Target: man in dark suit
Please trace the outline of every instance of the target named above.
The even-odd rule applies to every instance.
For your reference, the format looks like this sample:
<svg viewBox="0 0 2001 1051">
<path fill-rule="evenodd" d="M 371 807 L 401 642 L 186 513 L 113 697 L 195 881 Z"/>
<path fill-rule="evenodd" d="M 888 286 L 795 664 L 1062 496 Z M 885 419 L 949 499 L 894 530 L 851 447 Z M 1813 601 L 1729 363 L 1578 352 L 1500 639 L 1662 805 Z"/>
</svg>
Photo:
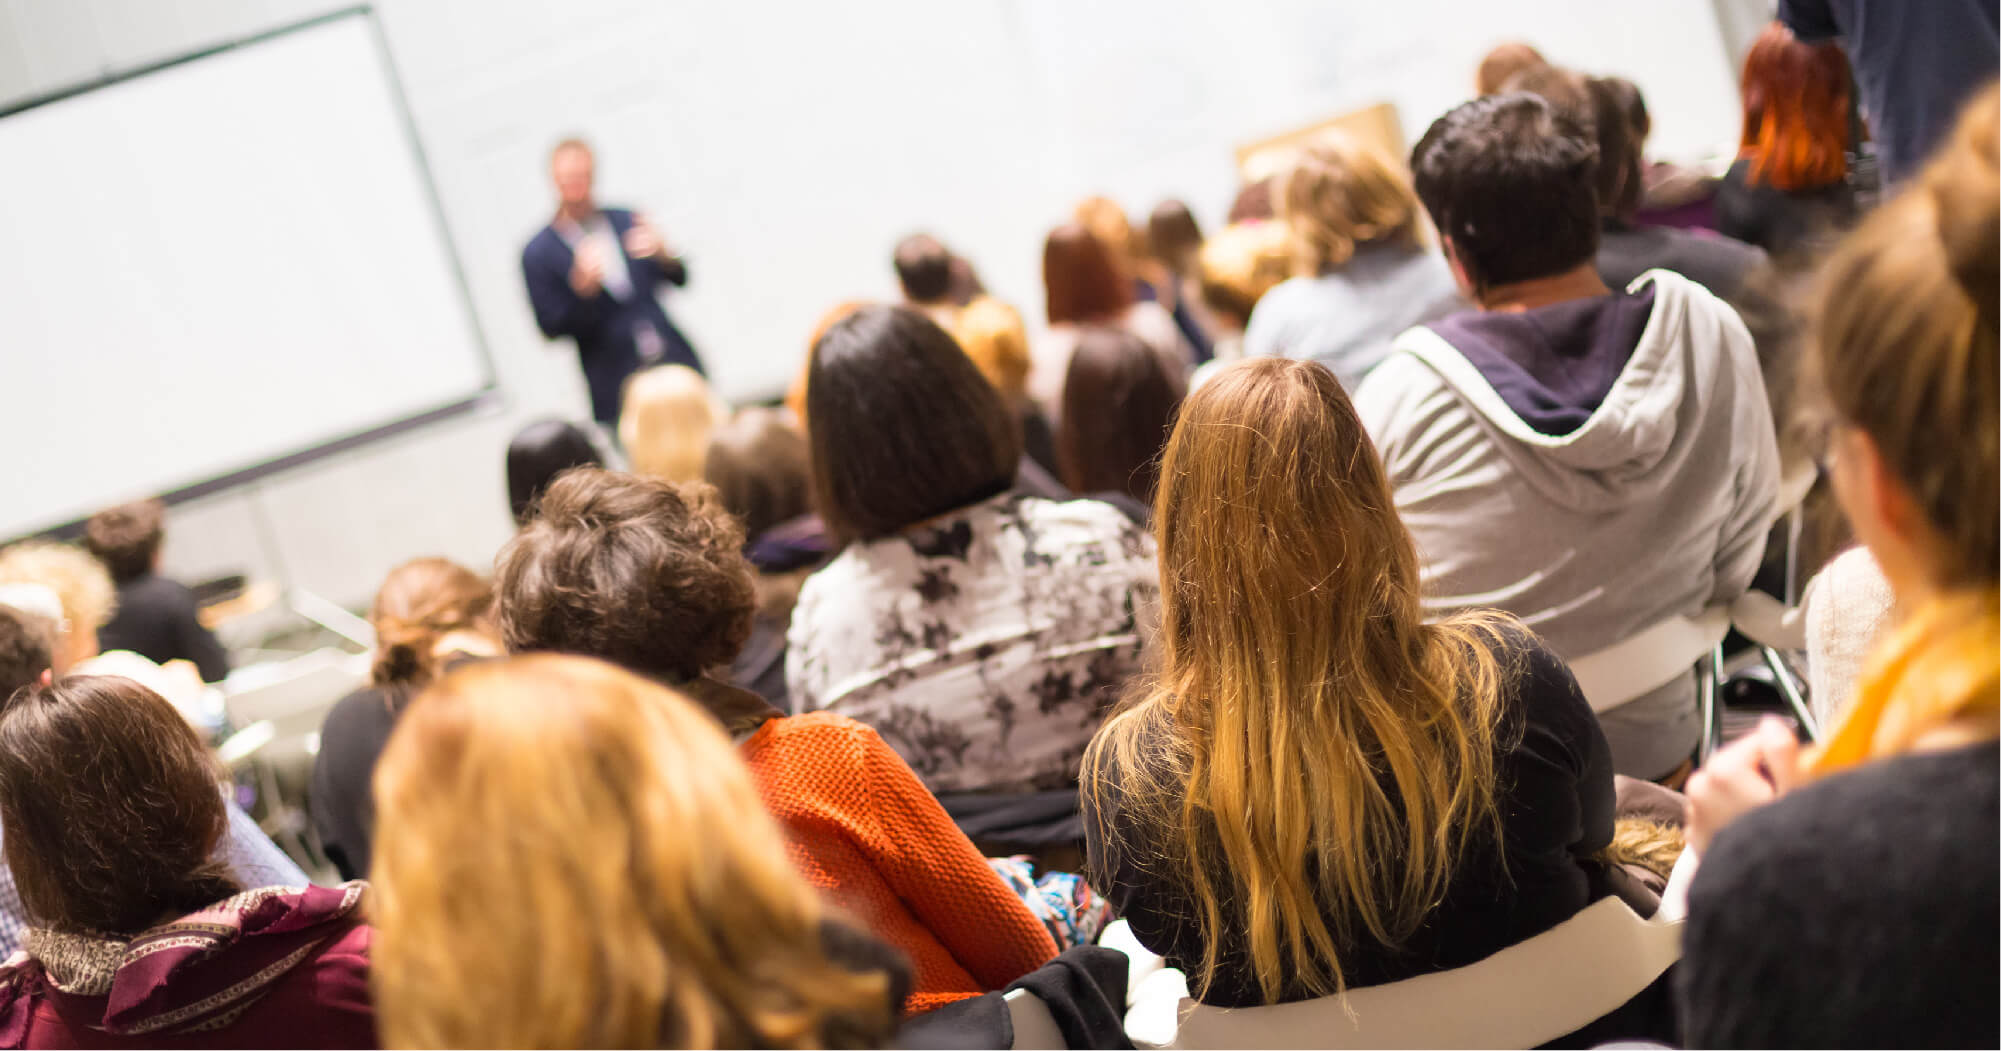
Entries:
<svg viewBox="0 0 2001 1051">
<path fill-rule="evenodd" d="M 560 200 L 555 217 L 526 245 L 521 266 L 538 328 L 551 340 L 567 336 L 575 342 L 590 394 L 593 418 L 609 427 L 617 424 L 623 383 L 634 370 L 656 364 L 677 363 L 703 369 L 692 346 L 668 317 L 658 298 L 663 283 L 686 284 L 686 268 L 645 216 L 621 209 L 600 209 L 593 199 L 594 157 L 587 143 L 571 138 L 558 144 L 551 154 L 551 172 Z"/>
</svg>

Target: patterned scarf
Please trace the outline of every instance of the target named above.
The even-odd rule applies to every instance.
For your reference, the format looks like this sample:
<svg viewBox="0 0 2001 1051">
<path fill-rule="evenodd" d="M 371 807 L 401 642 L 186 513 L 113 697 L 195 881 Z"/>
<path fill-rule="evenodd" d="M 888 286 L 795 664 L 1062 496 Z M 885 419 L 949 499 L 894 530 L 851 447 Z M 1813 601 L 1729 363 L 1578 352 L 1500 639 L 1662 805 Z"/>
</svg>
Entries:
<svg viewBox="0 0 2001 1051">
<path fill-rule="evenodd" d="M 1821 747 L 1804 759 L 1807 768 L 1814 776 L 1833 773 L 1873 760 L 1908 753 L 1926 734 L 1949 726 L 1977 731 L 1983 739 L 2001 738 L 2001 595 L 1992 589 L 1946 596 L 1928 603 L 1878 646 L 1871 658 L 1855 700 L 1840 724 Z"/>
</svg>

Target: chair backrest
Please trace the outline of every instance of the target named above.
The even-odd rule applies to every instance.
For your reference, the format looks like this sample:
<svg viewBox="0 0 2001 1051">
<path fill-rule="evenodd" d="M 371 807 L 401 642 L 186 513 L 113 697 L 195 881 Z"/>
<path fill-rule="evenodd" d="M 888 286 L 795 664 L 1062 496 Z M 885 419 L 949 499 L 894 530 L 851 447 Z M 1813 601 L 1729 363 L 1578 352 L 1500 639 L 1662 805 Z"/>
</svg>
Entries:
<svg viewBox="0 0 2001 1051">
<path fill-rule="evenodd" d="M 1055 1049 L 1061 1051 L 1069 1046 L 1048 1007 L 1039 997 L 1025 989 L 1015 989 L 1006 993 L 1003 998 L 1009 1012 L 1013 1033 L 1012 1049 Z"/>
<path fill-rule="evenodd" d="M 1363 1048 L 1534 1047 L 1568 1034 L 1615 1010 L 1656 981 L 1679 956 L 1680 922 L 1665 915 L 1643 920 L 1618 896 L 1599 900 L 1551 930 L 1465 967 L 1349 991 L 1341 996 L 1252 1008 L 1219 1008 L 1183 1001 L 1173 1041 L 1163 1046 L 1179 1048 Z"/>
<path fill-rule="evenodd" d="M 1731 626 L 1728 606 L 1715 606 L 1694 617 L 1673 616 L 1656 623 L 1625 640 L 1594 652 L 1567 661 L 1593 711 L 1603 712 L 1643 696 L 1685 674 L 1722 641 Z"/>
</svg>

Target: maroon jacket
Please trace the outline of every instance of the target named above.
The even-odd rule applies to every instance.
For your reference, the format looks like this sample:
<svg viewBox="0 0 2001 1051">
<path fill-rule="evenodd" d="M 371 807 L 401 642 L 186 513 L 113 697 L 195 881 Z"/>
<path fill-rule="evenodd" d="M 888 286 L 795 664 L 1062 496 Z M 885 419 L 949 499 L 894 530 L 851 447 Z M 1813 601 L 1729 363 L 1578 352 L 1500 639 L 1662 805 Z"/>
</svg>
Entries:
<svg viewBox="0 0 2001 1051">
<path fill-rule="evenodd" d="M 366 885 L 355 881 L 341 887 L 271 888 L 249 891 L 126 940 L 35 931 L 27 947 L 0 966 L 0 1048 L 239 1047 L 369 1048 L 378 1046 L 368 985 L 368 957 L 373 930 L 361 922 L 358 907 Z"/>
</svg>

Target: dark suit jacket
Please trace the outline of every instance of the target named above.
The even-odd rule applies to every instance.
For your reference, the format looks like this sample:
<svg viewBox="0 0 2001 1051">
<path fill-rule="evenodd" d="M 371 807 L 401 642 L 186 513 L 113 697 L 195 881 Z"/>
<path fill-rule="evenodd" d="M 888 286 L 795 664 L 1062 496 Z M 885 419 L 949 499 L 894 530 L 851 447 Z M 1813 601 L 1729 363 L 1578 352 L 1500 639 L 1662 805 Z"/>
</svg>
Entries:
<svg viewBox="0 0 2001 1051">
<path fill-rule="evenodd" d="M 168 579 L 149 573 L 118 585 L 116 609 L 111 619 L 98 632 L 102 650 L 129 650 L 160 664 L 180 658 L 194 662 L 205 682 L 219 682 L 229 673 L 229 663 L 223 647 L 199 621 L 197 600 L 190 588 Z"/>
<path fill-rule="evenodd" d="M 701 371 L 702 365 L 691 345 L 670 319 L 658 299 L 663 284 L 685 285 L 687 268 L 676 258 L 666 263 L 625 257 L 634 292 L 627 301 L 620 302 L 603 290 L 588 298 L 577 295 L 568 282 L 575 253 L 551 224 L 537 233 L 524 250 L 522 264 L 527 291 L 539 329 L 550 339 L 568 337 L 575 341 L 590 393 L 593 417 L 608 426 L 617 423 L 623 381 L 641 365 L 635 331 L 640 326 L 649 326 L 659 333 L 665 349 L 659 363 L 680 363 Z M 605 208 L 602 212 L 621 241 L 634 224 L 631 211 Z"/>
</svg>

